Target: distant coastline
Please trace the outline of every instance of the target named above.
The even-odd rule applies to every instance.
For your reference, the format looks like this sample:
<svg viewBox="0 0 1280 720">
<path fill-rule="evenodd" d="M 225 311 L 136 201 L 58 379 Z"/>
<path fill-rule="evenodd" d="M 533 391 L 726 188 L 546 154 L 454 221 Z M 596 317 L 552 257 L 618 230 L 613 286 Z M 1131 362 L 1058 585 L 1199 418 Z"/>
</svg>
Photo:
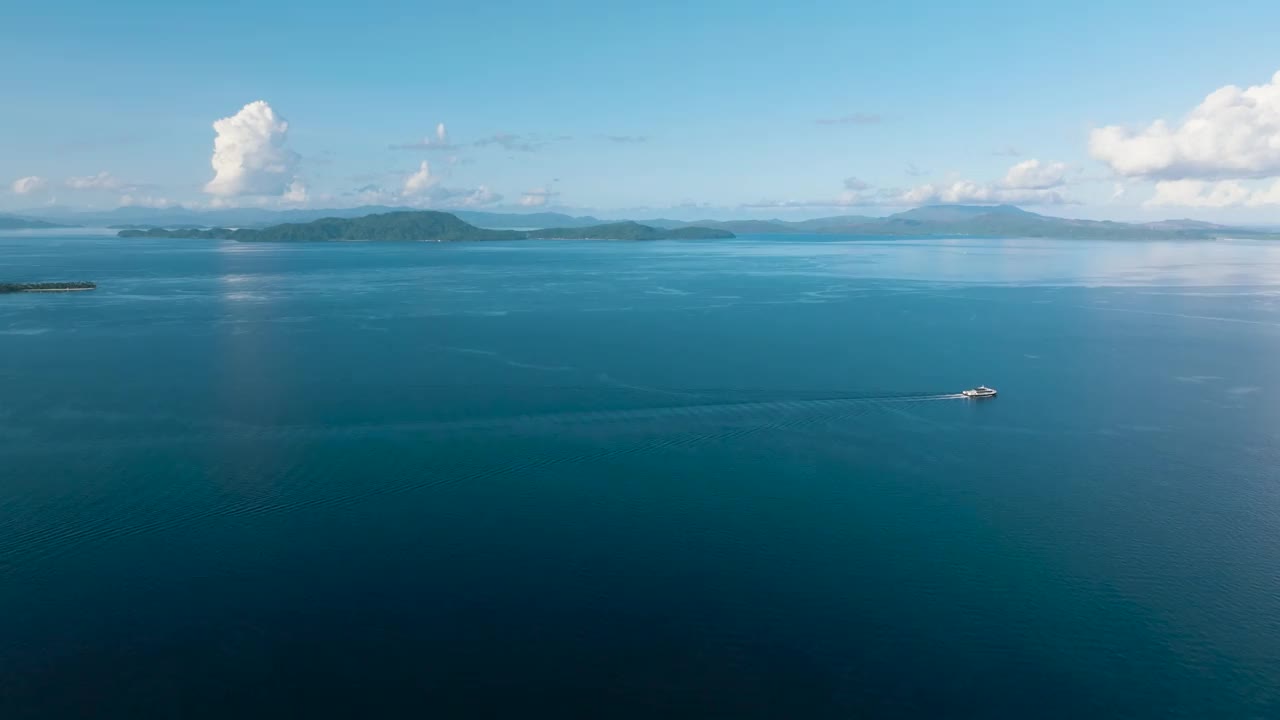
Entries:
<svg viewBox="0 0 1280 720">
<path fill-rule="evenodd" d="M 1187 219 L 1135 223 L 1065 218 L 1042 215 L 1009 205 L 927 205 L 884 216 L 841 215 L 800 220 L 767 219 L 690 221 L 661 218 L 608 222 L 592 216 L 575 216 L 558 213 L 498 213 L 461 210 L 445 212 L 378 206 L 328 209 L 271 211 L 256 209 L 194 211 L 183 208 L 76 216 L 77 222 L 111 224 L 121 237 L 158 237 L 268 242 L 335 241 L 424 241 L 447 242 L 485 240 L 554 239 L 622 240 L 725 239 L 741 235 L 815 235 L 878 238 L 980 237 L 1103 240 L 1211 240 L 1231 238 L 1271 240 L 1280 239 L 1280 228 L 1227 226 Z"/>
<path fill-rule="evenodd" d="M 121 230 L 117 235 L 122 238 L 166 238 L 232 240 L 250 242 L 463 242 L 539 239 L 565 239 L 643 241 L 678 239 L 733 239 L 736 234 L 725 229 L 696 227 L 664 229 L 629 221 L 581 227 L 543 229 L 528 231 L 485 229 L 472 225 L 449 213 L 434 211 L 404 211 L 353 218 L 323 218 L 307 223 L 289 223 L 260 228 L 212 228 L 204 230 L 187 227 L 132 229 Z"/>
<path fill-rule="evenodd" d="M 18 216 L 0 215 L 0 230 L 20 230 L 43 229 L 61 229 L 75 226 L 60 224 L 42 220 Z"/>
</svg>

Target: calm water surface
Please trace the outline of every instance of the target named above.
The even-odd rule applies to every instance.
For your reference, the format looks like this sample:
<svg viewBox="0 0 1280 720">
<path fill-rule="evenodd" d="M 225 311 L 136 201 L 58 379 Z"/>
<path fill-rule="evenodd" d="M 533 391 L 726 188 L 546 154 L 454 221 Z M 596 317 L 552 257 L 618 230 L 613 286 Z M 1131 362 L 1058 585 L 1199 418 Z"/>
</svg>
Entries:
<svg viewBox="0 0 1280 720">
<path fill-rule="evenodd" d="M 1249 242 L 849 241 L 827 238 L 745 238 L 730 242 L 260 245 L 39 234 L 0 236 L 0 280 L 97 280 L 96 293 L 0 296 L 0 717 L 474 716 L 479 717 L 1280 717 L 1280 246 Z M 998 400 L 976 404 L 949 395 L 982 382 L 1000 389 Z"/>
</svg>

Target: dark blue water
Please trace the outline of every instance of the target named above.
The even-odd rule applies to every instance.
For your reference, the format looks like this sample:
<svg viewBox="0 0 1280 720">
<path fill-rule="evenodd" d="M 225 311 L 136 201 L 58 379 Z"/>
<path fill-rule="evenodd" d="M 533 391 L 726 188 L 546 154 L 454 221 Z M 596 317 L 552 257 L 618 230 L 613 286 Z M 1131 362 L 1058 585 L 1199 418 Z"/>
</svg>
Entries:
<svg viewBox="0 0 1280 720">
<path fill-rule="evenodd" d="M 0 237 L 0 280 L 97 280 L 95 293 L 0 296 L 0 717 L 1008 717 L 1277 717 L 1280 704 L 1280 247 L 1251 243 L 1114 243 L 980 240 L 853 242 L 803 237 L 726 242 L 268 246 L 38 234 Z M 1000 389 L 998 400 L 976 403 L 948 396 L 982 382 Z"/>
</svg>

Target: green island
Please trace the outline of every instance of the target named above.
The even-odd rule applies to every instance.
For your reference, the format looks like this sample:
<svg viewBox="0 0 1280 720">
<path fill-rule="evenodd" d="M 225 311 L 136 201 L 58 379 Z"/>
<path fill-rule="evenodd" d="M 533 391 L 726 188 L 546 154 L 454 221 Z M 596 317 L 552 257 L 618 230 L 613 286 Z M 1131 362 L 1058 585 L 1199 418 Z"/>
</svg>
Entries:
<svg viewBox="0 0 1280 720">
<path fill-rule="evenodd" d="M 1053 217 L 1027 211 L 1011 205 L 933 205 L 920 207 L 882 217 L 846 215 L 795 221 L 779 220 L 700 221 L 696 224 L 743 233 L 781 235 L 803 233 L 877 237 L 938 237 L 967 236 L 1001 238 L 1033 238 L 1119 240 L 1186 240 L 1232 238 L 1279 239 L 1280 233 L 1265 229 L 1226 226 L 1191 220 L 1170 220 L 1142 223 L 1129 223 Z"/>
<path fill-rule="evenodd" d="M 36 292 L 61 292 L 84 291 L 96 289 L 96 284 L 92 282 L 42 282 L 38 283 L 0 283 L 0 294 L 7 293 Z"/>
<path fill-rule="evenodd" d="M 117 234 L 123 238 L 177 238 L 231 240 L 247 242 L 324 242 L 343 241 L 460 242 L 536 239 L 645 240 L 686 239 L 730 239 L 736 236 L 729 230 L 698 227 L 663 229 L 632 222 L 623 222 L 572 228 L 552 228 L 529 231 L 483 229 L 470 224 L 449 213 L 434 211 L 401 211 L 354 218 L 325 218 L 305 223 L 289 223 L 260 228 L 214 228 L 203 230 L 188 228 L 170 228 L 126 229 Z"/>
</svg>

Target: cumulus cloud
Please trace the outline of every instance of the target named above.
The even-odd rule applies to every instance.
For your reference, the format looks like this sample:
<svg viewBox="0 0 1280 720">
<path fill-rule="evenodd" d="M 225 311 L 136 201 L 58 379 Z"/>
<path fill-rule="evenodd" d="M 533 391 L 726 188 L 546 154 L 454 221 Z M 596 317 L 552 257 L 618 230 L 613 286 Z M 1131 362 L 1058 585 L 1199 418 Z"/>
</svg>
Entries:
<svg viewBox="0 0 1280 720">
<path fill-rule="evenodd" d="M 525 207 L 541 207 L 546 205 L 559 195 L 560 193 L 545 187 L 544 188 L 527 191 L 522 194 L 519 204 Z"/>
<path fill-rule="evenodd" d="M 1268 188 L 1254 192 L 1250 197 L 1247 203 L 1250 207 L 1273 206 L 1280 206 L 1280 180 L 1277 180 Z"/>
<path fill-rule="evenodd" d="M 437 184 L 438 180 L 432 174 L 428 162 L 424 160 L 421 163 L 417 171 L 411 174 L 405 179 L 402 190 L 402 194 L 406 196 L 414 196 L 419 195 Z"/>
<path fill-rule="evenodd" d="M 1037 190 L 1048 189 L 1062 186 L 1066 180 L 1067 166 L 1063 163 L 1050 163 L 1046 164 L 1037 159 L 1030 159 L 1016 164 L 1009 169 L 1002 184 L 1008 189 L 1024 189 Z"/>
<path fill-rule="evenodd" d="M 1194 208 L 1262 207 L 1280 205 L 1280 180 L 1269 187 L 1255 190 L 1245 186 L 1242 182 L 1234 180 L 1211 182 L 1200 180 L 1185 179 L 1157 182 L 1155 195 L 1144 204 L 1150 206 L 1172 206 Z"/>
<path fill-rule="evenodd" d="M 493 191 L 486 186 L 482 185 L 475 188 L 452 188 L 441 186 L 436 186 L 411 202 L 414 206 L 423 207 L 448 208 L 469 208 L 486 206 L 498 203 L 503 199 L 502 195 Z"/>
<path fill-rule="evenodd" d="M 460 192 L 450 191 L 451 195 L 445 199 L 446 203 L 455 204 L 462 207 L 480 207 L 494 204 L 502 200 L 503 196 L 482 185 L 473 190 Z"/>
<path fill-rule="evenodd" d="M 837 117 L 825 118 L 821 118 L 815 121 L 817 124 L 828 125 L 869 125 L 880 124 L 883 120 L 881 115 L 873 113 L 858 112 Z"/>
<path fill-rule="evenodd" d="M 102 171 L 95 175 L 81 176 L 68 178 L 65 182 L 66 187 L 75 190 L 118 190 L 126 188 L 126 184 L 106 171 Z"/>
<path fill-rule="evenodd" d="M 752 208 L 771 207 L 787 208 L 810 207 L 871 207 L 876 206 L 901 207 L 934 204 L 992 204 L 1053 205 L 1073 203 L 1060 190 L 1067 182 L 1068 167 L 1063 163 L 1044 163 L 1037 159 L 1030 159 L 1016 164 L 1009 169 L 1002 180 L 995 182 L 981 182 L 963 179 L 940 183 L 926 183 L 907 189 L 879 188 L 854 176 L 844 179 L 844 190 L 834 197 L 815 200 L 768 200 L 743 205 Z"/>
<path fill-rule="evenodd" d="M 1135 130 L 1115 125 L 1092 130 L 1089 145 L 1091 154 L 1121 175 L 1169 181 L 1190 179 L 1215 180 L 1274 177 L 1280 175 L 1280 72 L 1276 72 L 1269 83 L 1242 89 L 1233 85 L 1224 86 L 1210 94 L 1177 125 L 1157 120 L 1144 129 Z"/>
<path fill-rule="evenodd" d="M 1046 205 L 1067 204 L 1072 202 L 1058 190 L 1066 183 L 1068 167 L 1063 163 L 1044 163 L 1037 159 L 1030 159 L 1011 166 L 999 183 L 990 183 L 964 179 L 941 184 L 927 183 L 911 189 L 902 194 L 898 201 L 905 205 L 942 204 L 1005 204 Z"/>
<path fill-rule="evenodd" d="M 42 191 L 46 188 L 48 184 L 46 180 L 39 176 L 28 176 L 19 178 L 11 183 L 11 188 L 12 192 L 22 195 L 30 194 Z"/>
<path fill-rule="evenodd" d="M 287 146 L 288 122 L 276 114 L 267 102 L 259 100 L 246 105 L 235 115 L 217 120 L 213 125 L 216 134 L 211 164 L 216 176 L 205 186 L 205 192 L 223 198 L 248 195 L 283 195 L 295 181 L 295 172 L 300 159 L 299 155 Z"/>
<path fill-rule="evenodd" d="M 939 184 L 928 183 L 912 188 L 901 195 L 899 204 L 910 205 L 943 204 L 1001 204 L 1046 205 L 1069 204 L 1069 200 L 1056 190 L 1040 189 L 1011 188 L 968 180 L 960 180 L 949 183 Z"/>
<path fill-rule="evenodd" d="M 308 189 L 305 184 L 300 181 L 295 179 L 282 195 L 282 200 L 287 203 L 300 204 L 306 203 L 309 199 L 309 194 Z"/>
<path fill-rule="evenodd" d="M 417 169 L 404 177 L 399 192 L 389 191 L 380 186 L 371 184 L 357 189 L 352 194 L 363 203 L 401 203 L 417 207 L 476 207 L 494 204 L 502 200 L 502 196 L 483 185 L 473 188 L 453 188 L 442 186 L 440 178 L 433 173 L 428 161 L 422 161 Z"/>
</svg>

